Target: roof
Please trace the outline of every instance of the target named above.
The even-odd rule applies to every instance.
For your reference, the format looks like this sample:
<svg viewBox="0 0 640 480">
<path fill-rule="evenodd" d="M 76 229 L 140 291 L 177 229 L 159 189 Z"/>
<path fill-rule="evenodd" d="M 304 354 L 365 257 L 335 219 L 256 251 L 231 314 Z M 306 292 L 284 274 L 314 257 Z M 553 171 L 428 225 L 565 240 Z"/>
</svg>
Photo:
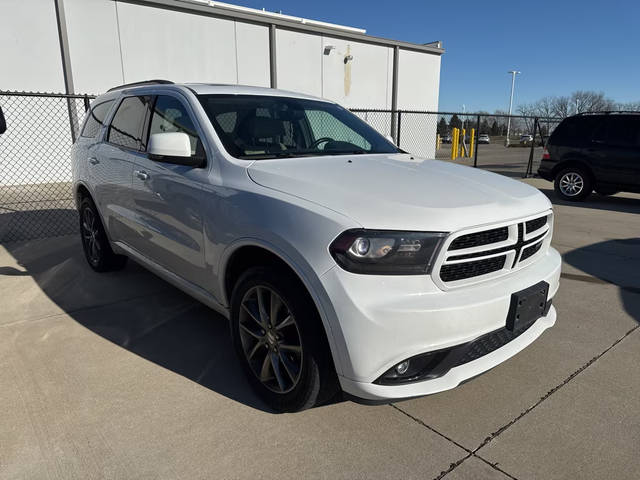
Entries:
<svg viewBox="0 0 640 480">
<path fill-rule="evenodd" d="M 422 44 L 418 44 L 367 35 L 364 30 L 360 29 L 270 12 L 262 11 L 209 0 L 119 0 L 117 1 L 198 14 L 214 17 L 276 27 L 282 29 L 330 36 L 334 38 L 357 41 L 365 43 L 393 47 L 398 47 L 408 50 L 418 51 L 437 55 L 441 55 L 444 51 L 439 41 Z"/>
<path fill-rule="evenodd" d="M 123 91 L 129 91 L 133 89 L 151 89 L 166 88 L 168 89 L 184 87 L 188 88 L 195 93 L 205 95 L 209 94 L 248 95 L 279 96 L 293 98 L 306 99 L 327 102 L 331 103 L 329 100 L 308 95 L 301 93 L 284 90 L 264 87 L 228 84 L 200 83 L 177 83 L 167 80 L 156 79 L 158 80 L 147 80 L 113 87 L 108 90 L 107 94 L 116 94 Z"/>
</svg>

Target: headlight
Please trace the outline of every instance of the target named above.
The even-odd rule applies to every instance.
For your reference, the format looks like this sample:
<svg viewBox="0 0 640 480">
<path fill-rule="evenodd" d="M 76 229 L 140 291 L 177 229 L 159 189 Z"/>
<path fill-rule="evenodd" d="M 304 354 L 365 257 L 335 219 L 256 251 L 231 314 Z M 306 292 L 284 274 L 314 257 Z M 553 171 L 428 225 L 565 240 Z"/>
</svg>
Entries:
<svg viewBox="0 0 640 480">
<path fill-rule="evenodd" d="M 375 230 L 354 229 L 343 232 L 332 243 L 329 249 L 332 256 L 341 267 L 349 272 L 365 274 L 413 275 L 429 273 L 437 251 L 447 233 L 439 232 L 410 232 Z"/>
</svg>

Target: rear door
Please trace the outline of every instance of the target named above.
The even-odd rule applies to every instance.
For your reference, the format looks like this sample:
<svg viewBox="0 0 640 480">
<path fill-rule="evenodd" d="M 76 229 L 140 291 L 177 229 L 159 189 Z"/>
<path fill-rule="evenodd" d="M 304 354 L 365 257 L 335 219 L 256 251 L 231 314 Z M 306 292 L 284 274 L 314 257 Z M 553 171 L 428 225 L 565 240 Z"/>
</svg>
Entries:
<svg viewBox="0 0 640 480">
<path fill-rule="evenodd" d="M 640 115 L 617 115 L 613 114 L 607 118 L 606 127 L 606 137 L 602 146 L 607 165 L 606 170 L 606 176 L 603 180 L 623 187 L 640 185 Z"/>
<path fill-rule="evenodd" d="M 208 180 L 208 169 L 151 160 L 145 155 L 138 155 L 135 160 L 132 183 L 134 195 L 133 204 L 136 222 L 136 230 L 132 246 L 163 267 L 185 279 L 204 288 L 206 284 L 202 213 L 206 199 L 203 188 Z M 167 132 L 184 132 L 190 137 L 193 155 L 204 156 L 200 132 L 196 125 L 192 111 L 180 95 L 168 93 L 157 96 L 148 125 L 149 135 Z"/>
<path fill-rule="evenodd" d="M 130 96 L 122 98 L 113 116 L 105 136 L 105 141 L 101 142 L 89 158 L 89 169 L 97 203 L 112 240 L 128 242 L 131 235 L 131 227 L 133 223 L 133 217 L 131 197 L 131 180 L 134 162 L 137 157 L 144 154 L 146 140 L 143 137 L 143 125 L 148 114 L 151 100 L 151 96 Z"/>
</svg>

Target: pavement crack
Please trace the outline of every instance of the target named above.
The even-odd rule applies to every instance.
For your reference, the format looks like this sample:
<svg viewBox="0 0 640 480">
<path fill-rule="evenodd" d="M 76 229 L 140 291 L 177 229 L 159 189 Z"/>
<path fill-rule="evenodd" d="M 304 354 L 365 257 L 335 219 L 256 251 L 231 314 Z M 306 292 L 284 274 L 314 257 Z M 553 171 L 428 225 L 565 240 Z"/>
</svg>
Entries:
<svg viewBox="0 0 640 480">
<path fill-rule="evenodd" d="M 636 325 L 619 338 L 612 344 L 599 354 L 594 357 L 571 374 L 564 380 L 550 390 L 534 404 L 525 410 L 512 420 L 491 434 L 472 452 L 475 457 L 482 458 L 475 454 L 482 448 L 492 441 L 510 427 L 516 423 L 526 415 L 537 407 L 554 393 L 567 384 L 586 369 L 592 365 L 604 355 L 640 327 L 640 325 Z"/>
<path fill-rule="evenodd" d="M 459 448 L 465 451 L 468 455 L 450 465 L 448 469 L 441 472 L 435 479 L 438 480 L 445 476 L 456 468 L 466 460 L 472 456 L 474 456 L 494 469 L 505 475 L 512 480 L 517 480 L 516 478 L 489 461 L 477 455 L 471 450 L 465 447 L 451 438 L 427 424 L 418 418 L 414 416 L 397 406 L 396 404 L 390 403 L 390 406 L 424 427 L 453 444 Z"/>
</svg>

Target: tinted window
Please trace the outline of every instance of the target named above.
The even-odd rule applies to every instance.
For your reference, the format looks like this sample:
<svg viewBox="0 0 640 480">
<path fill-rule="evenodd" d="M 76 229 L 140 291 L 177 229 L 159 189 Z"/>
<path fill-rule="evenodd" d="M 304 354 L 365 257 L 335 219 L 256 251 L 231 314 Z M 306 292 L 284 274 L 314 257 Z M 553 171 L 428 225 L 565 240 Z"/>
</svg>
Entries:
<svg viewBox="0 0 640 480">
<path fill-rule="evenodd" d="M 93 106 L 88 113 L 84 127 L 81 134 L 82 137 L 95 138 L 99 133 L 101 129 L 105 124 L 105 118 L 111 108 L 114 101 L 110 100 Z"/>
<path fill-rule="evenodd" d="M 264 158 L 373 153 L 395 153 L 400 150 L 372 128 L 350 112 L 335 104 L 321 101 L 273 96 L 243 95 L 201 95 L 199 98 L 223 145 L 230 154 L 239 158 Z"/>
<path fill-rule="evenodd" d="M 146 140 L 143 135 L 143 125 L 146 118 L 151 99 L 148 95 L 138 97 L 128 97 L 123 100 L 114 116 L 109 129 L 108 141 L 117 145 L 136 150 L 144 151 L 146 148 Z"/>
<path fill-rule="evenodd" d="M 198 145 L 199 139 L 194 125 L 184 105 L 175 97 L 161 95 L 157 97 L 150 127 L 150 136 L 157 133 L 176 132 L 181 132 L 186 133 L 189 137 L 191 145 L 191 154 L 195 156 Z"/>
<path fill-rule="evenodd" d="M 570 117 L 562 121 L 554 131 L 550 138 L 550 143 L 555 145 L 578 146 L 584 145 L 590 142 L 596 126 L 600 121 L 600 117 L 594 116 L 580 116 L 576 117 Z"/>
<path fill-rule="evenodd" d="M 612 146 L 631 147 L 640 147 L 640 118 L 636 116 L 613 115 L 607 118 L 607 129 L 607 143 Z"/>
</svg>

